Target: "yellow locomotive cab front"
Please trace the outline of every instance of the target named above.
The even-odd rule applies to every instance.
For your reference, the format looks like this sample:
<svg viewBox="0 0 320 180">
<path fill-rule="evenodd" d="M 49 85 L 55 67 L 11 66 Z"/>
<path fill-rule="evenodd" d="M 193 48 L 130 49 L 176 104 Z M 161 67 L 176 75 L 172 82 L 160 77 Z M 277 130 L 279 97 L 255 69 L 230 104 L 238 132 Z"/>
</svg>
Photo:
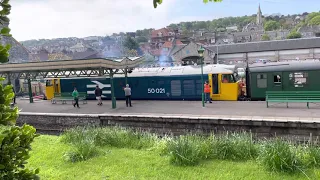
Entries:
<svg viewBox="0 0 320 180">
<path fill-rule="evenodd" d="M 46 94 L 47 100 L 50 100 L 54 98 L 54 94 L 57 93 L 61 93 L 60 83 L 60 79 L 49 79 L 47 80 L 46 81 Z"/>
<path fill-rule="evenodd" d="M 211 86 L 211 96 L 212 100 L 223 101 L 237 101 L 239 96 L 239 85 L 236 81 L 233 74 L 209 74 L 209 82 Z"/>
</svg>

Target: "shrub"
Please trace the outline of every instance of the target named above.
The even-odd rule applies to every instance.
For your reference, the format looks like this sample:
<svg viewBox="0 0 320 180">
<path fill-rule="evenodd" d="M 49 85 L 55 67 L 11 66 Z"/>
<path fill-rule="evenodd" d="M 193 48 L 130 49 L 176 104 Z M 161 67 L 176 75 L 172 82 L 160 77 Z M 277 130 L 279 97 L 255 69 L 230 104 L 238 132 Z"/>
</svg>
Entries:
<svg viewBox="0 0 320 180">
<path fill-rule="evenodd" d="M 260 154 L 259 159 L 262 165 L 267 169 L 271 171 L 285 172 L 289 172 L 291 173 L 295 172 L 302 171 L 303 164 L 301 159 L 299 158 L 298 149 L 289 142 L 284 140 L 278 139 L 270 141 L 267 141 L 262 145 Z"/>
<path fill-rule="evenodd" d="M 153 135 L 153 134 L 140 131 L 135 131 L 128 129 L 117 127 L 98 128 L 96 127 L 77 127 L 66 131 L 62 136 L 61 141 L 70 144 L 74 147 L 72 151 L 68 152 L 64 155 L 65 160 L 73 162 L 86 160 L 98 154 L 98 146 L 111 146 L 121 148 L 132 148 L 136 149 L 147 148 L 154 146 L 158 139 L 157 136 Z"/>
<path fill-rule="evenodd" d="M 25 125 L 22 127 L 15 126 L 3 128 L 1 129 L 6 129 L 0 133 L 0 139 L 1 148 L 0 155 L 0 179 L 38 179 L 37 173 L 39 173 L 39 169 L 34 170 L 30 170 L 25 167 L 26 161 L 30 158 L 29 153 L 31 149 L 30 145 L 34 139 L 37 135 L 35 134 L 36 130 L 31 126 Z"/>
<path fill-rule="evenodd" d="M 217 159 L 228 160 L 247 160 L 252 159 L 257 157 L 258 153 L 258 145 L 255 144 L 252 138 L 252 134 L 250 133 L 242 133 L 238 134 L 234 133 L 230 134 L 227 133 L 227 134 L 220 136 L 215 139 L 214 140 L 212 148 L 212 157 Z"/>
<path fill-rule="evenodd" d="M 206 156 L 207 158 L 207 149 L 205 145 L 204 147 L 205 138 L 195 135 L 187 135 L 185 136 L 181 136 L 173 140 L 169 141 L 168 142 L 168 149 L 170 160 L 171 163 L 177 165 L 196 165 L 200 160 L 205 158 Z"/>
<path fill-rule="evenodd" d="M 61 140 L 66 143 L 70 143 L 73 147 L 74 148 L 70 151 L 64 154 L 64 159 L 67 161 L 73 162 L 84 161 L 97 155 L 98 155 L 98 148 L 95 143 L 95 141 L 97 134 L 97 129 L 93 127 L 76 127 L 78 128 L 71 129 L 65 132 L 63 135 Z"/>
<path fill-rule="evenodd" d="M 75 144 L 73 144 L 73 150 L 66 153 L 64 155 L 65 160 L 68 161 L 74 162 L 83 161 L 87 160 L 99 154 L 98 149 L 95 145 L 93 140 L 88 139 L 84 139 L 84 140 Z"/>
<path fill-rule="evenodd" d="M 94 139 L 94 142 L 98 133 L 98 128 L 93 127 L 89 126 L 87 127 L 78 127 L 70 129 L 64 132 L 62 136 L 61 137 L 61 141 L 65 143 L 73 144 L 74 145 L 82 142 L 86 139 Z"/>
<path fill-rule="evenodd" d="M 310 167 L 320 167 L 320 147 L 313 145 L 308 145 L 310 146 L 305 146 L 301 148 L 301 155 L 303 159 L 305 166 Z"/>
<path fill-rule="evenodd" d="M 156 135 L 146 132 L 144 132 L 136 130 L 136 131 L 129 129 L 118 127 L 109 127 L 107 128 L 99 128 L 96 139 L 96 144 L 100 146 L 104 146 L 106 145 L 121 148 L 131 148 L 136 149 L 149 148 L 153 146 L 154 146 L 158 139 Z"/>
<path fill-rule="evenodd" d="M 36 175 L 39 173 L 39 169 L 32 170 L 25 168 L 26 161 L 30 158 L 29 153 L 31 149 L 31 144 L 36 136 L 36 129 L 31 126 L 27 125 L 20 127 L 15 125 L 18 115 L 18 111 L 17 107 L 13 108 L 10 107 L 10 104 L 14 95 L 12 91 L 12 86 L 10 85 L 3 87 L 2 82 L 4 79 L 0 77 L 0 124 L 5 126 L 0 127 L 0 179 L 36 179 L 40 178 Z M 2 49 L 3 51 L 6 49 Z"/>
<path fill-rule="evenodd" d="M 152 150 L 153 150 L 159 153 L 160 156 L 167 155 L 169 154 L 168 146 L 169 142 L 173 140 L 173 138 L 168 136 L 165 136 L 160 139 L 160 138 L 157 140 L 152 148 L 149 149 Z"/>
</svg>

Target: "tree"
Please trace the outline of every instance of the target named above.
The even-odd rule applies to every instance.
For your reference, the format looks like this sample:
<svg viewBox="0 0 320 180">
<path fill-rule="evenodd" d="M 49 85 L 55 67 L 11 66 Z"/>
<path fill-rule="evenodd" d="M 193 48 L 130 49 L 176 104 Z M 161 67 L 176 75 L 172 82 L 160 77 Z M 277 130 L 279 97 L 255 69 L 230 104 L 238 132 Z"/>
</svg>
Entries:
<svg viewBox="0 0 320 180">
<path fill-rule="evenodd" d="M 271 31 L 276 30 L 280 28 L 280 23 L 276 21 L 272 20 L 268 21 L 267 21 L 264 26 L 265 31 Z"/>
<path fill-rule="evenodd" d="M 309 22 L 310 21 L 315 17 L 319 15 L 320 15 L 320 12 L 313 12 L 309 14 L 308 15 L 305 20 L 308 25 Z"/>
<path fill-rule="evenodd" d="M 288 34 L 287 39 L 294 39 L 301 38 L 302 37 L 301 33 L 300 33 L 296 31 L 292 31 Z"/>
<path fill-rule="evenodd" d="M 316 15 L 318 16 L 313 17 L 309 22 L 308 24 L 311 25 L 320 25 L 320 15 Z"/>
<path fill-rule="evenodd" d="M 153 0 L 153 1 L 154 8 L 158 8 L 156 7 L 162 3 L 162 0 Z M 204 3 L 213 2 L 222 2 L 222 0 L 203 0 Z"/>
<path fill-rule="evenodd" d="M 262 38 L 260 39 L 263 41 L 269 41 L 270 39 L 269 35 L 267 34 L 263 34 Z"/>
<path fill-rule="evenodd" d="M 139 43 L 144 42 L 148 42 L 148 38 L 144 36 L 140 36 L 136 38 L 136 41 Z"/>
<path fill-rule="evenodd" d="M 207 23 L 204 21 L 198 21 L 200 22 L 196 22 L 194 26 L 196 29 L 207 29 Z"/>
<path fill-rule="evenodd" d="M 177 24 L 171 24 L 167 27 L 170 27 L 172 29 L 178 29 L 179 28 Z"/>
<path fill-rule="evenodd" d="M 31 144 L 36 136 L 36 129 L 31 126 L 27 125 L 23 125 L 22 127 L 16 126 L 16 120 L 18 116 L 18 107 L 11 108 L 10 104 L 14 96 L 14 92 L 12 90 L 12 85 L 3 86 L 3 78 L 0 78 L 0 145 L 0 179 L 27 179 L 25 180 L 34 179 L 40 179 L 37 175 L 39 173 L 39 169 L 34 170 L 30 170 L 25 167 L 26 162 L 29 157 L 29 153 L 31 149 Z M 11 7 L 8 0 L 0 0 L 0 6 L 3 8 L 0 12 L 0 22 L 3 26 L 7 26 L 9 24 L 9 20 L 8 16 L 10 13 Z M 0 63 L 8 62 L 8 59 L 10 46 L 6 45 L 7 46 L 0 45 Z M 0 34 L 3 36 L 10 36 L 10 29 L 6 27 L 1 29 Z"/>
<path fill-rule="evenodd" d="M 131 50 L 136 50 L 139 48 L 139 44 L 132 38 L 133 37 L 127 36 L 124 42 L 123 46 L 128 49 Z"/>
</svg>

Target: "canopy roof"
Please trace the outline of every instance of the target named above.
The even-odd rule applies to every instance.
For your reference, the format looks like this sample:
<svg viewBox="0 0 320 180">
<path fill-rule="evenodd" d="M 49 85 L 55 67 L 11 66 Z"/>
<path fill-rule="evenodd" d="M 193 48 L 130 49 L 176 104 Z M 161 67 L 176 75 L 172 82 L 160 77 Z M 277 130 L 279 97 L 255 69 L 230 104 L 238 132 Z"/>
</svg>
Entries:
<svg viewBox="0 0 320 180">
<path fill-rule="evenodd" d="M 15 74 L 20 77 L 25 78 L 29 77 L 34 78 L 37 76 L 48 77 L 61 77 L 59 78 L 75 76 L 73 77 L 79 77 L 83 76 L 87 77 L 96 76 L 108 76 L 112 73 L 113 74 L 119 74 L 124 73 L 126 68 L 130 69 L 135 67 L 144 61 L 145 57 L 127 57 L 120 59 L 104 59 L 100 58 L 96 59 L 84 59 L 64 60 L 46 61 L 38 62 L 16 63 L 10 63 L 0 64 L 0 76 L 6 76 L 9 74 Z"/>
</svg>

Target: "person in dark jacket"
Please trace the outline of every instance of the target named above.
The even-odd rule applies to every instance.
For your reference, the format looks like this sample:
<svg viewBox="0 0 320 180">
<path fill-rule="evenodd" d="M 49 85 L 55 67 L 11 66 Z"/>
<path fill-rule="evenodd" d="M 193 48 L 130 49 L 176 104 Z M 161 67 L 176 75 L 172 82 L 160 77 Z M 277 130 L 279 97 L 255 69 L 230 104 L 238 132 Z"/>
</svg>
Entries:
<svg viewBox="0 0 320 180">
<path fill-rule="evenodd" d="M 102 96 L 101 98 L 102 94 L 102 91 L 97 84 L 95 91 L 95 95 L 97 100 L 98 100 L 98 104 L 96 104 L 101 106 L 102 104 Z"/>
</svg>

